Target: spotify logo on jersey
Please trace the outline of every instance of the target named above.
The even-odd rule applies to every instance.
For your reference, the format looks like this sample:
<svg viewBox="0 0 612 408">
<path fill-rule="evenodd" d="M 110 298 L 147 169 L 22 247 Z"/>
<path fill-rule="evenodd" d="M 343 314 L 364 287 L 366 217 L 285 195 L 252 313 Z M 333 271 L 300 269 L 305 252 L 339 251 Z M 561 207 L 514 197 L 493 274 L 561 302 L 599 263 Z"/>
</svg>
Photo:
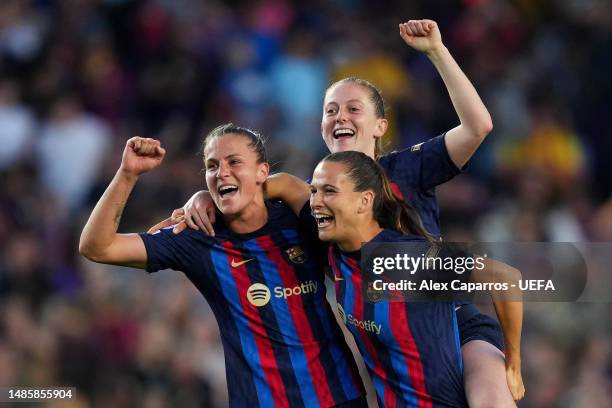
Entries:
<svg viewBox="0 0 612 408">
<path fill-rule="evenodd" d="M 247 298 L 252 305 L 259 307 L 266 305 L 270 301 L 271 293 L 268 287 L 260 283 L 255 283 L 249 287 L 247 291 Z"/>
</svg>

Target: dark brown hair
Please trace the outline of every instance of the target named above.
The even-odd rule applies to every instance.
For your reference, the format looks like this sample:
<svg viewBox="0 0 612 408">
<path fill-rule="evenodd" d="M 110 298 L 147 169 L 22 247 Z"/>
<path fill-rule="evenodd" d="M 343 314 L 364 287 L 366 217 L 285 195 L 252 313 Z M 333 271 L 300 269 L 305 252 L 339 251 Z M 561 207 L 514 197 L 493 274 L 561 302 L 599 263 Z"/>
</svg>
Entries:
<svg viewBox="0 0 612 408">
<path fill-rule="evenodd" d="M 237 134 L 246 137 L 249 141 L 248 145 L 257 156 L 257 163 L 262 163 L 267 162 L 267 159 L 265 147 L 265 141 L 260 133 L 245 127 L 238 126 L 230 122 L 219 126 L 210 131 L 204 139 L 201 149 L 202 156 L 204 155 L 204 151 L 209 142 L 218 137 L 221 137 L 227 134 Z"/>
</svg>

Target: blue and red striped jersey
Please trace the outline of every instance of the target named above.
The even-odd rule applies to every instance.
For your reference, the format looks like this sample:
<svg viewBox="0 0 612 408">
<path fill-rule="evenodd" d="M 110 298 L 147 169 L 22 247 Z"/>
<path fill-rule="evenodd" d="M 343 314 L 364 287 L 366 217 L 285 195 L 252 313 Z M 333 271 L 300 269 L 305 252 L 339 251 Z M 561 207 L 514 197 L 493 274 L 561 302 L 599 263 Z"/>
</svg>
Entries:
<svg viewBox="0 0 612 408">
<path fill-rule="evenodd" d="M 372 379 L 380 406 L 388 407 L 467 407 L 463 385 L 461 354 L 454 304 L 450 302 L 410 302 L 395 300 L 389 302 L 388 293 L 372 291 L 364 287 L 366 280 L 362 275 L 360 263 L 360 250 L 353 253 L 343 253 L 334 245 L 330 245 L 328 257 L 334 276 L 339 313 L 356 341 Z M 374 242 L 422 241 L 422 237 L 404 236 L 392 230 L 384 230 L 371 241 Z"/>
<path fill-rule="evenodd" d="M 141 234 L 147 250 L 148 266 L 150 272 L 168 268 L 183 271 L 208 301 L 219 325 L 224 352 L 230 403 L 231 407 L 329 407 L 358 398 L 364 394 L 362 382 L 352 356 L 327 300 L 321 260 L 300 231 L 299 219 L 284 204 L 267 202 L 268 221 L 261 229 L 247 234 L 236 234 L 219 222 L 215 224 L 216 237 L 210 237 L 201 232 L 188 229 L 175 236 L 168 228 L 154 235 Z"/>
<path fill-rule="evenodd" d="M 414 206 L 422 219 L 423 225 L 428 232 L 437 238 L 441 235 L 439 221 L 439 209 L 435 193 L 435 187 L 449 180 L 461 172 L 452 161 L 448 153 L 445 142 L 445 134 L 435 137 L 425 142 L 400 151 L 392 152 L 381 157 L 378 162 L 384 170 L 391 183 L 391 186 L 396 194 Z"/>
</svg>

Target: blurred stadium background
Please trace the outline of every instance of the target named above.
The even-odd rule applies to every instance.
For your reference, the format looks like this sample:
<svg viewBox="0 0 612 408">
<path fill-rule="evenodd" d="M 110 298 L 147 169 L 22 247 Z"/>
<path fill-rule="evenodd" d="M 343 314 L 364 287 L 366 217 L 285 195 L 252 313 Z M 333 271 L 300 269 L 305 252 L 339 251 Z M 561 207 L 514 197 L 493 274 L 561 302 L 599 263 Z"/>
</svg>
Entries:
<svg viewBox="0 0 612 408">
<path fill-rule="evenodd" d="M 144 272 L 98 265 L 83 260 L 76 251 L 79 233 L 91 209 L 117 168 L 126 139 L 136 134 L 160 139 L 169 152 L 162 167 L 142 178 L 123 215 L 122 231 L 141 231 L 166 216 L 204 184 L 198 151 L 204 132 L 229 119 L 267 134 L 274 169 L 306 175 L 325 151 L 319 131 L 322 93 L 330 80 L 351 74 L 370 79 L 382 88 L 390 107 L 389 149 L 419 143 L 455 125 L 457 120 L 440 78 L 427 58 L 409 49 L 399 38 L 397 24 L 411 18 L 430 18 L 438 21 L 445 43 L 476 86 L 494 118 L 494 130 L 472 161 L 468 173 L 438 189 L 444 237 L 451 241 L 612 241 L 612 80 L 612 3 L 605 0 L 475 0 L 370 2 L 362 0 L 229 2 L 185 0 L 0 0 L 0 330 L 0 385 L 77 386 L 79 397 L 73 407 L 221 407 L 226 405 L 223 355 L 216 324 L 204 300 L 180 273 L 164 272 L 149 276 Z M 612 407 L 612 323 L 610 303 L 534 303 L 526 305 L 522 366 L 527 392 L 521 407 Z"/>
</svg>

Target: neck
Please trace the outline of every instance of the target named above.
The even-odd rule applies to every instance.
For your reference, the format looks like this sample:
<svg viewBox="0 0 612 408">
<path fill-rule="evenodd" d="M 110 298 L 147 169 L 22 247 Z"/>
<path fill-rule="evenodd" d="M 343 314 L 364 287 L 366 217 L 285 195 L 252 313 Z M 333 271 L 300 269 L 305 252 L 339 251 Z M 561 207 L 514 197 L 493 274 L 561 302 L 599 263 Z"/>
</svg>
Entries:
<svg viewBox="0 0 612 408">
<path fill-rule="evenodd" d="M 362 245 L 370 241 L 383 230 L 378 223 L 378 222 L 372 219 L 368 222 L 358 223 L 351 230 L 346 239 L 340 240 L 337 243 L 340 250 L 344 252 L 353 252 L 361 249 Z"/>
<path fill-rule="evenodd" d="M 249 204 L 238 214 L 232 215 L 224 215 L 223 219 L 228 228 L 235 233 L 243 234 L 255 231 L 263 227 L 267 223 L 268 217 L 268 212 L 263 198 L 255 200 Z"/>
<path fill-rule="evenodd" d="M 376 148 L 377 147 L 373 146 L 368 151 L 362 152 L 364 153 L 374 160 L 376 160 L 375 153 Z"/>
</svg>

